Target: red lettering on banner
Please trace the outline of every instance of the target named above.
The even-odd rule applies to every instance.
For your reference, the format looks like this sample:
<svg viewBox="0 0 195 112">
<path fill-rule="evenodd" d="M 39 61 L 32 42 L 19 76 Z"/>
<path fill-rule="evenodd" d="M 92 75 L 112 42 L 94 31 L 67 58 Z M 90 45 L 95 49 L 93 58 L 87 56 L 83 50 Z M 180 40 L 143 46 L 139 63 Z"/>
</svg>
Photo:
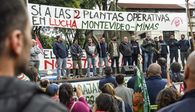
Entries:
<svg viewBox="0 0 195 112">
<path fill-rule="evenodd" d="M 86 68 L 87 60 L 86 58 L 81 60 L 84 62 L 84 67 L 82 68 Z"/>
<path fill-rule="evenodd" d="M 62 27 L 75 28 L 77 28 L 77 25 L 76 20 L 71 21 L 73 20 L 58 20 L 50 18 L 49 19 L 49 25 L 53 26 Z"/>
<path fill-rule="evenodd" d="M 44 69 L 47 69 L 49 64 L 52 68 L 53 70 L 55 66 L 54 67 L 55 63 L 53 59 L 51 62 L 47 60 L 44 60 Z"/>
</svg>

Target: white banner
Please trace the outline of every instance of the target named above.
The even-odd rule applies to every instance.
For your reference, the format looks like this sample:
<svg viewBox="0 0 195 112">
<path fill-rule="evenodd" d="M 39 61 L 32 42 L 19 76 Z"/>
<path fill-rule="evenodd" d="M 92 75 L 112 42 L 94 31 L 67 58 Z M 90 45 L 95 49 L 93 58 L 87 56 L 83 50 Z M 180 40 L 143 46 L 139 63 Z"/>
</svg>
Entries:
<svg viewBox="0 0 195 112">
<path fill-rule="evenodd" d="M 71 8 L 61 7 L 33 4 L 29 3 L 28 6 L 29 17 L 30 17 L 33 26 L 40 26 L 59 27 L 75 29 L 79 29 L 100 30 L 110 30 L 131 31 L 166 31 L 171 30 L 186 31 L 187 29 L 187 20 L 186 13 L 157 13 L 135 12 L 128 12 L 106 11 L 101 11 L 95 10 L 81 9 Z"/>
<path fill-rule="evenodd" d="M 40 65 L 39 70 L 51 70 L 56 69 L 56 58 L 54 54 L 52 49 L 43 49 L 43 54 L 39 54 Z M 87 68 L 87 59 L 85 50 L 83 50 L 83 56 L 81 60 L 82 62 L 82 68 Z M 71 69 L 73 68 L 73 64 L 72 59 L 70 53 L 69 54 L 69 55 L 67 59 L 67 69 Z M 96 58 L 96 66 L 98 69 L 100 65 L 99 63 L 99 59 L 97 55 Z M 121 66 L 122 62 L 122 56 L 120 56 L 119 62 L 119 66 Z M 109 62 L 109 66 L 111 65 L 111 61 L 108 57 Z M 103 66 L 105 66 L 104 64 Z M 92 65 L 91 66 L 92 68 Z"/>
</svg>

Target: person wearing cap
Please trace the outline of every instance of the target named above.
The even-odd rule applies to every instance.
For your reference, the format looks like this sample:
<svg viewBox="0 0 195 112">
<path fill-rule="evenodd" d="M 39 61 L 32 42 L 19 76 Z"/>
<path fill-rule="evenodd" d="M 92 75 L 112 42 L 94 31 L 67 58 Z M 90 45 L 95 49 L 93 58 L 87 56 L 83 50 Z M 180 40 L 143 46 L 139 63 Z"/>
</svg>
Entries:
<svg viewBox="0 0 195 112">
<path fill-rule="evenodd" d="M 139 44 L 135 39 L 135 37 L 133 37 L 131 41 L 133 53 L 132 54 L 132 65 L 134 62 L 137 67 L 138 64 L 138 57 L 140 53 L 140 49 Z"/>
<path fill-rule="evenodd" d="M 68 48 L 63 42 L 63 38 L 59 36 L 58 35 L 56 39 L 58 40 L 55 42 L 54 41 L 53 47 L 53 51 L 56 57 L 57 63 L 57 72 L 59 80 L 63 75 L 64 78 L 68 78 L 68 76 L 66 76 L 66 66 L 67 62 L 66 64 L 66 59 L 68 56 Z"/>
<path fill-rule="evenodd" d="M 52 100 L 58 102 L 59 102 L 58 89 L 59 91 L 58 85 L 54 83 L 49 85 L 48 86 L 46 89 L 46 94 L 51 97 Z"/>
<path fill-rule="evenodd" d="M 30 51 L 30 65 L 35 67 L 35 69 L 36 67 L 38 71 L 39 69 L 40 61 L 38 56 L 41 52 L 41 50 L 38 46 L 36 40 L 32 39 L 32 47 Z"/>
</svg>

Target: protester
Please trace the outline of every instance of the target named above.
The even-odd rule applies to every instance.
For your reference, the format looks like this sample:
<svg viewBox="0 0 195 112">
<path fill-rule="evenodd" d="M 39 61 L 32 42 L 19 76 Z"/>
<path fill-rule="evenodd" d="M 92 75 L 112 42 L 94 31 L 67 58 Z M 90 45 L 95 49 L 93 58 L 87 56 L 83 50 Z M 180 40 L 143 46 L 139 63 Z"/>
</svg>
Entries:
<svg viewBox="0 0 195 112">
<path fill-rule="evenodd" d="M 72 58 L 73 64 L 73 74 L 75 78 L 76 76 L 76 66 L 78 65 L 79 70 L 78 73 L 80 77 L 83 77 L 82 72 L 82 66 L 81 59 L 83 55 L 82 49 L 78 43 L 78 40 L 75 40 L 74 44 L 71 46 L 70 50 Z"/>
<path fill-rule="evenodd" d="M 67 83 L 65 83 L 61 85 L 59 89 L 59 96 L 60 102 L 66 106 L 68 108 L 69 112 L 90 112 L 90 108 L 89 108 L 88 104 L 83 95 L 80 87 L 79 86 L 75 88 L 75 91 L 71 84 Z M 73 97 L 74 93 L 75 92 L 78 98 L 78 101 L 75 101 Z"/>
<path fill-rule="evenodd" d="M 118 112 L 118 108 L 117 103 L 114 97 L 109 94 L 105 93 L 101 93 L 98 97 L 96 97 L 95 103 L 93 108 L 93 112 Z"/>
<path fill-rule="evenodd" d="M 187 61 L 188 53 L 188 51 L 190 47 L 189 41 L 185 39 L 185 35 L 183 33 L 181 36 L 181 40 L 179 40 L 178 44 L 180 51 L 180 55 L 183 68 L 184 70 L 185 66 L 185 61 Z"/>
<path fill-rule="evenodd" d="M 113 96 L 117 102 L 118 108 L 118 112 L 132 112 L 131 108 L 127 103 L 123 101 L 123 99 L 117 96 L 115 91 L 112 85 L 113 84 L 108 83 L 103 86 L 101 91 L 103 92 L 101 93 L 107 93 Z"/>
<path fill-rule="evenodd" d="M 106 68 L 105 66 L 105 76 L 106 74 L 105 78 L 101 79 L 99 82 L 99 89 L 101 90 L 103 86 L 107 83 L 110 83 L 114 85 L 114 87 L 117 87 L 117 83 L 115 79 L 112 74 L 112 70 L 111 67 L 107 66 Z"/>
<path fill-rule="evenodd" d="M 159 41 L 158 42 L 158 37 L 154 37 L 154 50 L 153 63 L 157 63 L 156 62 L 160 56 L 161 47 Z"/>
<path fill-rule="evenodd" d="M 165 58 L 161 57 L 162 58 L 159 58 L 157 62 L 161 67 L 161 77 L 166 79 L 167 77 L 167 60 Z"/>
<path fill-rule="evenodd" d="M 124 83 L 125 81 L 124 80 L 124 76 L 122 75 L 117 75 L 116 77 L 116 81 L 118 85 L 115 89 L 116 93 L 116 95 L 122 98 L 124 102 L 126 102 L 131 108 L 132 106 L 132 99 L 134 91 L 135 90 L 125 87 Z"/>
<path fill-rule="evenodd" d="M 159 36 L 159 40 L 160 46 L 161 47 L 160 50 L 160 57 L 162 57 L 166 59 L 167 61 L 168 49 L 166 42 L 164 41 L 162 36 Z"/>
<path fill-rule="evenodd" d="M 46 89 L 49 84 L 50 83 L 48 79 L 44 79 L 40 81 L 40 86 L 43 91 L 46 92 Z"/>
<path fill-rule="evenodd" d="M 88 38 L 88 42 L 85 47 L 86 52 L 87 56 L 87 77 L 91 76 L 90 75 L 90 69 L 91 67 L 90 66 L 92 62 L 93 70 L 93 76 L 96 76 L 96 59 L 95 59 L 97 55 L 97 50 L 96 46 L 93 42 L 92 38 Z"/>
<path fill-rule="evenodd" d="M 195 79 L 195 51 L 191 53 L 188 58 L 185 69 L 184 73 L 185 77 L 184 79 L 185 93 L 179 101 L 166 107 L 165 107 L 158 111 L 159 112 L 194 112 L 195 108 Z"/>
<path fill-rule="evenodd" d="M 46 94 L 50 96 L 53 101 L 59 102 L 59 100 L 58 89 L 59 89 L 57 84 L 53 83 L 53 84 L 48 85 L 46 89 Z"/>
<path fill-rule="evenodd" d="M 140 49 L 139 44 L 135 39 L 134 37 L 131 41 L 132 47 L 132 64 L 136 63 L 135 64 L 137 67 L 138 64 L 138 57 L 140 53 Z"/>
<path fill-rule="evenodd" d="M 115 37 L 113 37 L 111 42 L 110 42 L 108 51 L 110 55 L 111 61 L 111 65 L 113 73 L 115 73 L 115 68 L 116 66 L 117 72 L 118 73 L 120 73 L 119 66 L 119 60 L 120 54 L 119 49 L 119 45 L 117 41 L 117 38 Z M 115 67 L 114 68 L 114 64 L 115 62 Z"/>
<path fill-rule="evenodd" d="M 176 90 L 173 88 L 166 88 L 162 90 L 161 90 L 158 95 L 156 100 L 156 104 L 159 106 L 157 108 L 158 110 L 169 105 L 178 101 L 180 97 L 177 91 L 178 90 Z"/>
<path fill-rule="evenodd" d="M 108 46 L 106 42 L 105 43 L 105 38 L 101 37 L 103 38 L 100 38 L 100 41 L 98 45 L 97 46 L 97 51 L 99 55 L 99 61 L 100 65 L 99 70 L 100 75 L 103 75 L 103 66 L 105 66 L 103 65 L 108 66 L 108 60 L 107 56 L 108 52 Z M 104 65 L 103 64 L 104 61 Z"/>
<path fill-rule="evenodd" d="M 123 56 L 123 64 L 126 66 L 128 62 L 128 65 L 132 65 L 132 46 L 128 39 L 128 37 L 124 37 L 123 40 L 119 46 L 119 50 Z"/>
<path fill-rule="evenodd" d="M 30 51 L 30 65 L 36 67 L 37 69 L 38 71 L 39 69 L 40 61 L 38 55 L 42 52 L 38 46 L 36 40 L 32 39 L 32 47 Z"/>
<path fill-rule="evenodd" d="M 58 36 L 57 37 L 56 36 L 57 40 L 53 45 L 53 51 L 56 57 L 57 63 L 57 69 L 58 79 L 62 78 L 60 77 L 67 78 L 69 77 L 66 75 L 66 66 L 67 62 L 66 64 L 66 59 L 68 56 L 68 47 L 64 44 L 63 39 L 62 37 Z"/>
<path fill-rule="evenodd" d="M 170 77 L 173 82 L 183 82 L 184 80 L 184 78 L 181 74 L 181 65 L 177 62 L 175 62 L 171 64 L 170 69 Z"/>
<path fill-rule="evenodd" d="M 150 100 L 150 104 L 153 105 L 155 104 L 156 98 L 159 92 L 166 86 L 167 82 L 161 78 L 160 73 L 161 75 L 161 68 L 159 64 L 155 63 L 151 64 L 148 68 L 147 74 L 148 78 L 146 81 L 146 83 L 147 87 Z"/>
<path fill-rule="evenodd" d="M 144 68 L 143 70 L 145 73 L 148 67 L 152 62 L 154 53 L 154 41 L 148 36 L 143 40 L 142 48 L 144 59 L 144 63 L 143 68 Z"/>
<path fill-rule="evenodd" d="M 173 61 L 174 58 L 177 63 L 178 61 L 178 41 L 176 40 L 174 35 L 172 35 L 171 34 L 170 39 L 168 42 L 170 55 L 170 65 Z"/>
<path fill-rule="evenodd" d="M 0 112 L 66 112 L 66 108 L 59 104 L 54 102 L 44 95 L 41 90 L 38 86 L 34 84 L 29 82 L 21 81 L 14 77 L 15 74 L 19 74 L 24 72 L 26 68 L 29 64 L 30 59 L 31 37 L 31 29 L 26 8 L 23 0 L 1 0 L 0 9 L 0 31 L 1 29 L 0 36 L 0 73 L 0 101 L 1 103 L 0 108 Z"/>
</svg>

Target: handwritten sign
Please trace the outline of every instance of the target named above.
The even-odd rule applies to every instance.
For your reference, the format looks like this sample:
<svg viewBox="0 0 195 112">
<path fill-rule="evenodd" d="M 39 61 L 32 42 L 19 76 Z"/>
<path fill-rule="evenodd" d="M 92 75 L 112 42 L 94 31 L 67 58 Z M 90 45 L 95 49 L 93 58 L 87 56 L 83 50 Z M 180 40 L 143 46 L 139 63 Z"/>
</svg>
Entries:
<svg viewBox="0 0 195 112">
<path fill-rule="evenodd" d="M 106 11 L 101 11 L 95 10 L 81 9 L 51 6 L 28 3 L 28 8 L 29 16 L 31 20 L 33 26 L 42 26 L 59 27 L 75 29 L 80 29 L 101 30 L 110 30 L 131 31 L 160 31 L 173 30 L 186 31 L 187 29 L 187 20 L 186 13 L 157 13 L 135 12 L 128 12 Z"/>
<path fill-rule="evenodd" d="M 43 49 L 43 54 L 39 54 L 40 65 L 39 70 L 47 70 L 56 69 L 57 65 L 56 67 L 56 58 L 54 54 L 52 49 Z M 83 50 L 83 56 L 81 60 L 82 64 L 82 68 L 87 68 L 87 58 L 85 50 Z M 68 69 L 72 69 L 73 67 L 73 63 L 72 58 L 69 52 L 69 55 L 67 59 L 67 67 Z M 96 67 L 98 68 L 100 67 L 99 58 L 100 57 L 96 56 Z M 120 56 L 119 62 L 119 66 L 123 65 L 122 64 L 122 56 Z M 111 65 L 111 61 L 108 57 L 109 61 L 108 62 L 109 66 Z M 105 66 L 104 63 L 103 66 Z M 92 68 L 92 65 L 91 66 Z"/>
</svg>

